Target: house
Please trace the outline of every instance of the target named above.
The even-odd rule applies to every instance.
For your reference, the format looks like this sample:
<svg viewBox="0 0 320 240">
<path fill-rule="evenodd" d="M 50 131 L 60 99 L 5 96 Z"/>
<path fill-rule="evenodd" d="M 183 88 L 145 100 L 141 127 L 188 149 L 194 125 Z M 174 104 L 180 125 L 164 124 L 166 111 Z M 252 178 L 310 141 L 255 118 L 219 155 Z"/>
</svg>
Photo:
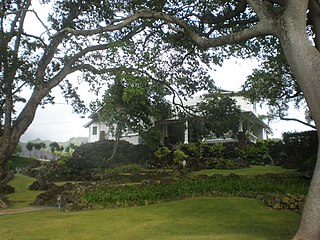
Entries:
<svg viewBox="0 0 320 240">
<path fill-rule="evenodd" d="M 225 133 L 222 139 L 214 136 L 209 136 L 204 139 L 200 139 L 196 131 L 191 128 L 185 120 L 179 119 L 176 115 L 176 117 L 155 122 L 155 126 L 161 130 L 163 138 L 162 141 L 162 145 L 194 142 L 201 140 L 209 143 L 212 142 L 223 142 L 238 141 L 238 138 L 232 133 Z M 241 114 L 239 124 L 239 132 L 251 142 L 255 142 L 259 139 L 268 139 L 268 136 L 271 132 L 271 128 L 258 117 L 256 104 L 251 102 L 236 92 L 221 91 L 224 94 L 230 95 L 237 103 L 241 110 Z M 103 139 L 113 139 L 108 127 L 103 123 L 99 121 L 99 112 L 96 112 L 89 117 L 93 119 L 84 126 L 89 129 L 89 135 L 88 142 L 94 142 Z M 122 139 L 134 144 L 140 143 L 140 138 L 138 133 L 128 132 L 122 135 Z M 207 94 L 203 94 L 187 100 L 184 105 L 191 107 L 196 105 L 196 103 L 211 95 Z"/>
</svg>

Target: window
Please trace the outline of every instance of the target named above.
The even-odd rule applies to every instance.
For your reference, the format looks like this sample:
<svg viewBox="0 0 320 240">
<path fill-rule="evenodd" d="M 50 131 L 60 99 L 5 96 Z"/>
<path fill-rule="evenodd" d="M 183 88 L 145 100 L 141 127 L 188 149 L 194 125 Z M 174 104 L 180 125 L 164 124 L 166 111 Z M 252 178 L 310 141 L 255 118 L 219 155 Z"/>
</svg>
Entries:
<svg viewBox="0 0 320 240">
<path fill-rule="evenodd" d="M 97 126 L 93 126 L 92 129 L 92 135 L 97 135 Z"/>
</svg>

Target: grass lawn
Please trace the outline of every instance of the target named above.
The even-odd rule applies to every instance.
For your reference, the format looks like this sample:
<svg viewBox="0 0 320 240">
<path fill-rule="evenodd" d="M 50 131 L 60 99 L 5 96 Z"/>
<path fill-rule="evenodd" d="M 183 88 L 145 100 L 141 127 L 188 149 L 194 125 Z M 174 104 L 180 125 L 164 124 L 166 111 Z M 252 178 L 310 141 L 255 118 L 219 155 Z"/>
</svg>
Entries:
<svg viewBox="0 0 320 240">
<path fill-rule="evenodd" d="M 22 239 L 103 239 L 175 239 L 204 239 L 227 240 L 244 239 L 265 240 L 290 239 L 294 234 L 297 228 L 300 216 L 297 212 L 287 211 L 278 211 L 267 208 L 260 200 L 241 198 L 199 198 L 139 207 L 100 210 L 83 212 L 64 213 L 53 210 L 47 210 L 39 212 L 23 213 L 12 215 L 0 215 L 0 233 L 1 239 L 15 240 Z"/>
<path fill-rule="evenodd" d="M 26 176 L 18 174 L 16 174 L 13 180 L 11 180 L 9 184 L 14 187 L 15 187 L 15 192 L 12 194 L 7 195 L 8 198 L 11 203 L 10 209 L 11 208 L 20 208 L 27 207 L 35 200 L 36 196 L 43 192 L 44 191 L 32 191 L 28 190 L 28 188 L 36 179 Z"/>
<path fill-rule="evenodd" d="M 196 171 L 191 174 L 195 176 L 203 174 L 211 176 L 211 175 L 216 174 L 229 175 L 230 173 L 234 173 L 238 175 L 252 175 L 250 176 L 257 175 L 261 175 L 269 173 L 276 173 L 274 174 L 286 173 L 290 174 L 295 173 L 296 169 L 287 169 L 277 166 L 252 166 L 249 168 L 238 169 L 230 170 L 220 170 L 216 169 L 204 170 Z"/>
<path fill-rule="evenodd" d="M 45 210 L 37 212 L 20 213 L 11 215 L 0 215 L 0 239 L 9 240 L 71 239 L 69 240 L 96 239 L 134 240 L 139 239 L 163 239 L 200 240 L 204 239 L 227 240 L 249 239 L 260 240 L 278 240 L 291 239 L 297 229 L 300 217 L 299 212 L 287 211 L 277 211 L 266 207 L 262 201 L 253 199 L 241 198 L 211 198 L 200 198 L 176 201 L 146 206 L 67 213 L 54 210 Z M 39 191 L 28 191 L 28 186 L 35 180 L 22 175 L 16 175 L 10 184 L 16 188 L 16 193 L 8 195 L 9 199 L 15 204 L 12 208 L 19 208 L 24 207 L 34 200 Z M 281 172 L 286 171 L 279 168 L 273 167 L 263 170 L 264 167 L 251 167 L 253 168 L 229 171 L 225 170 L 221 172 L 225 174 L 241 171 L 243 175 L 251 175 L 272 172 Z"/>
</svg>

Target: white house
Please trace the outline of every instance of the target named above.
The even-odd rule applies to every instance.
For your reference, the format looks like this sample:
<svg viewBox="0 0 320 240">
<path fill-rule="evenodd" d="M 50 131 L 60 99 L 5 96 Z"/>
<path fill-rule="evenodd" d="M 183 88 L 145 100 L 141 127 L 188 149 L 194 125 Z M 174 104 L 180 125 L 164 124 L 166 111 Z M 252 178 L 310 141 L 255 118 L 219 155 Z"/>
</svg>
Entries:
<svg viewBox="0 0 320 240">
<path fill-rule="evenodd" d="M 223 94 L 229 94 L 234 99 L 235 99 L 241 111 L 241 115 L 239 125 L 239 132 L 246 136 L 246 138 L 252 142 L 255 142 L 259 139 L 267 139 L 271 131 L 270 127 L 260 119 L 258 117 L 256 104 L 254 104 L 238 94 L 233 92 L 223 91 Z M 161 130 L 163 136 L 162 140 L 163 144 L 170 143 L 174 144 L 179 143 L 185 143 L 197 141 L 199 140 L 196 132 L 192 131 L 192 129 L 188 127 L 188 123 L 176 117 L 155 122 L 155 126 Z M 89 117 L 93 119 L 84 126 L 89 129 L 89 135 L 88 142 L 94 142 L 103 139 L 113 139 L 108 127 L 103 123 L 99 121 L 99 112 L 95 112 Z M 231 134 L 226 133 L 223 138 L 217 138 L 213 136 L 200 140 L 207 142 L 216 142 L 237 141 L 238 139 Z M 139 134 L 131 132 L 123 134 L 122 139 L 134 144 L 140 143 Z M 207 94 L 199 95 L 187 100 L 184 104 L 187 106 L 195 106 L 197 102 L 201 101 L 204 98 L 210 96 Z"/>
</svg>

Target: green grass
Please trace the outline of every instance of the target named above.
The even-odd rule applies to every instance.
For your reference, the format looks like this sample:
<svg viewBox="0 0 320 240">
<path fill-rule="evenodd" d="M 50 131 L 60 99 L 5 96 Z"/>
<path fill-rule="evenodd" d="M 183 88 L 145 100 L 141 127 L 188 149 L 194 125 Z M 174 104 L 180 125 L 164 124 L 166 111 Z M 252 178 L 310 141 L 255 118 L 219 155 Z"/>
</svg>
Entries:
<svg viewBox="0 0 320 240">
<path fill-rule="evenodd" d="M 290 174 L 295 173 L 296 169 L 287 169 L 277 166 L 252 166 L 249 168 L 238 169 L 230 170 L 217 170 L 219 169 L 202 170 L 193 172 L 192 175 L 195 176 L 203 174 L 211 176 L 212 175 L 216 174 L 229 175 L 230 173 L 234 173 L 238 175 L 245 175 L 249 176 L 262 175 L 269 173 L 276 173 L 274 174 L 286 173 Z"/>
<path fill-rule="evenodd" d="M 12 194 L 7 195 L 11 205 L 10 208 L 20 208 L 27 207 L 35 200 L 36 196 L 43 192 L 44 191 L 32 191 L 28 190 L 28 188 L 36 179 L 26 176 L 18 174 L 16 174 L 13 180 L 11 180 L 9 184 L 15 188 L 15 192 Z"/>
<path fill-rule="evenodd" d="M 130 240 L 141 239 L 197 239 L 234 240 L 238 239 L 271 240 L 290 239 L 294 234 L 297 228 L 300 216 L 297 212 L 285 211 L 277 211 L 267 208 L 261 201 L 243 198 L 198 198 L 153 205 L 137 207 L 83 212 L 64 213 L 53 210 L 12 215 L 0 216 L 0 233 L 1 239 L 21 240 L 26 239 L 75 239 L 79 240 L 86 239 L 126 239 Z"/>
</svg>

